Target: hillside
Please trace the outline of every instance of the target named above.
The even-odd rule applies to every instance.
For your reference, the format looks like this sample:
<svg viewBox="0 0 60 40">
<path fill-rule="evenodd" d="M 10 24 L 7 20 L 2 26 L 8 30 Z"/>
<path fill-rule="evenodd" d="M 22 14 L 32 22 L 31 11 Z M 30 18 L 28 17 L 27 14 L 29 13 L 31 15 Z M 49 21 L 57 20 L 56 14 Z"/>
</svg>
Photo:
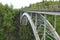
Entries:
<svg viewBox="0 0 60 40">
<path fill-rule="evenodd" d="M 30 4 L 29 7 L 28 7 L 23 8 L 23 10 L 25 9 L 30 10 L 34 10 L 32 9 L 36 10 L 47 11 L 59 11 L 60 13 L 60 2 L 58 1 L 53 1 L 55 2 L 51 1 L 44 1 L 46 2 L 41 2 L 34 4 Z"/>
<path fill-rule="evenodd" d="M 34 4 L 30 4 L 29 8 L 55 8 L 60 7 L 60 2 L 58 1 L 53 1 L 55 2 L 51 1 L 44 1 L 46 2 L 41 2 Z"/>
</svg>

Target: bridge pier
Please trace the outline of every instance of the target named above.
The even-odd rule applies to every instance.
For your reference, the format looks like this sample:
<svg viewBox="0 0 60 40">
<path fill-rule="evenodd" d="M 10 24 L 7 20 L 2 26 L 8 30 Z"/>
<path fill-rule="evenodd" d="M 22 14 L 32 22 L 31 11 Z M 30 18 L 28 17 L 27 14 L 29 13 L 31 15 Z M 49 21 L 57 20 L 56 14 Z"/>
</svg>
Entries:
<svg viewBox="0 0 60 40">
<path fill-rule="evenodd" d="M 26 16 L 22 18 L 21 17 L 22 16 L 24 12 L 21 12 L 20 14 L 20 24 L 23 25 L 27 25 L 28 20 Z M 21 21 L 22 19 L 22 23 Z"/>
</svg>

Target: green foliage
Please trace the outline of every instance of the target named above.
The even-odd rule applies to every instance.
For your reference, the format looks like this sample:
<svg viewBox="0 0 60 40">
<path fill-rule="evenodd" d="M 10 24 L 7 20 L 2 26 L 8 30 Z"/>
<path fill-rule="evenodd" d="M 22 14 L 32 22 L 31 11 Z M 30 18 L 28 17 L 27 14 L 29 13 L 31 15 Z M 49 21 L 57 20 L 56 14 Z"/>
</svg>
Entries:
<svg viewBox="0 0 60 40">
<path fill-rule="evenodd" d="M 9 40 L 8 37 L 9 37 L 8 33 L 10 32 L 14 33 L 15 29 L 16 29 L 14 25 L 13 26 L 13 21 L 14 17 L 18 11 L 18 9 L 13 9 L 12 5 L 10 6 L 6 5 L 8 4 L 2 5 L 4 4 L 0 3 L 0 40 Z"/>
<path fill-rule="evenodd" d="M 0 40 L 7 40 L 7 36 L 2 28 L 1 30 L 0 28 Z"/>
<path fill-rule="evenodd" d="M 4 5 L 2 3 L 0 3 L 0 40 L 16 40 L 17 37 L 14 36 L 17 36 L 19 34 L 18 31 L 15 30 L 19 30 L 19 28 L 20 27 L 18 21 L 15 20 L 14 18 L 16 14 L 17 15 L 18 12 L 18 9 L 13 9 L 13 6 L 12 5 L 10 6 L 7 5 L 7 4 Z M 48 7 L 52 5 L 53 7 L 54 5 L 60 5 L 60 2 L 52 2 L 52 1 L 48 2 L 47 1 L 46 2 L 40 2 L 41 3 L 31 4 L 28 8 L 43 8 L 43 7 L 48 6 Z M 26 28 L 25 29 L 23 27 L 26 27 L 24 26 L 20 28 L 21 30 L 20 30 L 21 33 L 20 35 L 22 34 L 23 35 L 23 32 L 22 31 L 24 31 L 25 32 L 24 35 L 26 34 L 27 35 L 26 39 L 29 39 L 29 37 L 28 37 L 30 35 L 32 37 L 32 40 L 36 38 L 34 38 L 34 35 L 32 35 L 33 33 L 29 34 L 29 32 L 31 31 L 32 32 L 32 29 L 29 27 L 29 24 L 25 26 L 28 26 L 27 29 Z M 59 16 L 57 17 L 57 31 L 59 33 L 60 36 L 60 29 L 59 28 L 60 28 L 60 23 L 59 22 L 60 22 L 60 17 Z M 53 16 L 48 16 L 48 20 L 51 22 L 52 26 L 54 22 L 53 22 Z M 16 23 L 15 26 L 13 24 L 15 22 Z M 31 29 L 30 31 L 25 31 Z M 20 38 L 23 39 L 24 36 Z M 17 19 L 19 19 L 18 16 Z M 27 34 L 29 34 L 28 36 Z M 25 33 L 28 32 L 28 33 Z M 16 25 L 16 24 L 18 24 Z M 17 26 L 15 27 L 15 26 Z M 27 7 L 26 7 L 27 8 Z M 17 28 L 18 27 L 18 28 Z M 29 29 L 28 29 L 29 28 Z M 18 34 L 17 33 L 18 33 Z M 17 35 L 16 35 L 17 34 Z M 32 36 L 31 35 L 32 35 Z"/>
<path fill-rule="evenodd" d="M 52 5 L 52 7 L 60 5 L 60 1 L 53 1 L 55 2 L 51 1 L 43 1 L 45 2 L 41 2 L 34 4 L 30 4 L 29 8 L 44 8 L 45 6 L 49 7 L 50 6 L 51 7 Z"/>
<path fill-rule="evenodd" d="M 27 25 L 20 25 L 20 40 L 36 40 L 34 36 L 33 31 L 29 22 L 28 23 Z"/>
</svg>

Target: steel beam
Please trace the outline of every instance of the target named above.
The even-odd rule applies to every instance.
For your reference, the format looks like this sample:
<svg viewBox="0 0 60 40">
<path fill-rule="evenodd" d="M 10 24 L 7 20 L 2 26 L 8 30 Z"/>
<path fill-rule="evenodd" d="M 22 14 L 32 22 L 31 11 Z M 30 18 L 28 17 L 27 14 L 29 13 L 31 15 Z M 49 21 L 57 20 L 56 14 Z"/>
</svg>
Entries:
<svg viewBox="0 0 60 40">
<path fill-rule="evenodd" d="M 54 27 L 56 30 L 56 15 L 54 15 Z"/>
<path fill-rule="evenodd" d="M 54 15 L 60 15 L 60 12 L 47 12 L 35 11 L 23 11 L 25 12 L 36 13 L 43 14 Z"/>
<path fill-rule="evenodd" d="M 56 31 L 53 27 L 45 17 L 41 15 L 42 19 L 45 20 L 46 25 L 45 23 L 45 25 L 49 28 L 51 32 L 54 36 L 56 40 L 60 40 L 60 37 Z"/>
<path fill-rule="evenodd" d="M 36 27 L 33 22 L 31 18 L 31 15 L 30 17 L 28 13 L 23 13 L 23 15 L 21 17 L 22 20 L 23 16 L 26 16 L 27 17 L 29 22 L 30 22 L 34 35 L 36 39 L 36 40 L 40 40 L 37 29 L 36 28 Z"/>
<path fill-rule="evenodd" d="M 44 39 L 45 40 L 46 40 L 46 25 L 45 24 L 46 24 L 44 19 Z M 46 19 L 46 15 L 44 15 L 45 17 Z"/>
</svg>

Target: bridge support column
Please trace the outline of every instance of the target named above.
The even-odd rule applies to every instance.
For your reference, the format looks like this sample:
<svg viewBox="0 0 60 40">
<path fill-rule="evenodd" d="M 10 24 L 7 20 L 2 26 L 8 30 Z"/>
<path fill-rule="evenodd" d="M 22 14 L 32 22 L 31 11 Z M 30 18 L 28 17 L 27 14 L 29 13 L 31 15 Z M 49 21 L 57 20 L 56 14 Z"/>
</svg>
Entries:
<svg viewBox="0 0 60 40">
<path fill-rule="evenodd" d="M 31 20 L 32 18 L 32 12 L 31 14 Z"/>
<path fill-rule="evenodd" d="M 56 15 L 54 15 L 54 27 L 56 30 Z"/>
<path fill-rule="evenodd" d="M 28 13 L 24 13 L 21 17 L 21 19 L 25 16 L 26 16 L 31 25 L 34 35 L 36 39 L 36 40 L 40 40 L 38 33 L 38 32 L 35 25 L 34 26 L 33 20 L 32 20 L 30 15 Z"/>
<path fill-rule="evenodd" d="M 44 39 L 45 40 L 46 40 L 46 25 L 45 24 L 46 24 L 44 19 Z M 45 17 L 46 19 L 46 15 L 44 15 Z"/>
<path fill-rule="evenodd" d="M 37 14 L 35 14 L 35 25 L 37 28 Z"/>
</svg>

